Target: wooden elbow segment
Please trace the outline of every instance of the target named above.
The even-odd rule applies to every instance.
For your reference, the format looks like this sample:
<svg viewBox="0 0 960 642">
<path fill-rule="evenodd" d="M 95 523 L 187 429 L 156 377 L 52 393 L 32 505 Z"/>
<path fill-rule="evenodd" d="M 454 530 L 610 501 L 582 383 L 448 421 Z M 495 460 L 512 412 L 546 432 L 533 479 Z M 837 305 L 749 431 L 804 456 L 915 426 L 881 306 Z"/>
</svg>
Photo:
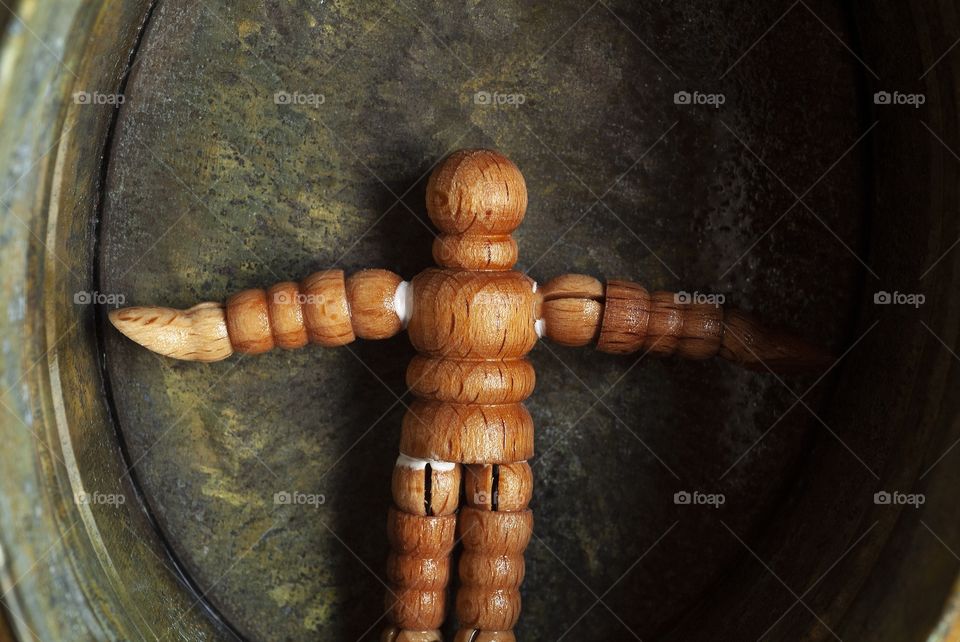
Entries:
<svg viewBox="0 0 960 642">
<path fill-rule="evenodd" d="M 599 335 L 603 311 L 604 287 L 599 280 L 585 275 L 567 274 L 552 279 L 540 291 L 541 300 L 539 317 L 542 324 L 540 332 L 541 336 L 561 345 L 570 346 L 583 346 L 595 342 Z"/>
<path fill-rule="evenodd" d="M 397 292 L 403 282 L 400 276 L 387 270 L 371 269 L 355 273 L 346 279 L 346 298 L 349 303 L 349 311 L 353 331 L 358 338 L 375 340 L 389 338 L 399 333 L 403 328 L 403 322 L 396 309 Z"/>
</svg>

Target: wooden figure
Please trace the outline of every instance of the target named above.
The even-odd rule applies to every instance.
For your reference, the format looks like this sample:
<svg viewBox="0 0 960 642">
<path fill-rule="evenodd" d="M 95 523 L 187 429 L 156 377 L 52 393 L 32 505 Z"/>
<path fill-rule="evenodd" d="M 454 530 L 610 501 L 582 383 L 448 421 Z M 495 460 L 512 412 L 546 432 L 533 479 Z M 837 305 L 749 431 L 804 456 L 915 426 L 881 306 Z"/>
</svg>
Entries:
<svg viewBox="0 0 960 642">
<path fill-rule="evenodd" d="M 532 492 L 533 421 L 523 402 L 534 390 L 535 372 L 525 357 L 541 337 L 569 347 L 594 343 L 600 351 L 617 354 L 637 352 L 694 359 L 718 356 L 752 369 L 793 370 L 825 365 L 830 355 L 794 336 L 766 329 L 745 313 L 706 303 L 694 303 L 669 292 L 649 292 L 636 283 L 571 274 L 557 277 L 541 286 L 513 268 L 519 252 L 511 233 L 523 222 L 528 197 L 523 177 L 513 162 L 493 150 L 461 150 L 446 158 L 430 176 L 426 197 L 429 216 L 440 232 L 432 246 L 437 267 L 425 270 L 408 282 L 387 270 L 364 270 L 346 277 L 341 269 L 320 271 L 299 282 L 241 291 L 222 304 L 203 303 L 186 310 L 137 306 L 113 311 L 109 319 L 120 332 L 148 349 L 180 360 L 218 361 L 235 352 L 257 354 L 276 348 L 295 349 L 313 342 L 330 348 L 362 339 L 384 339 L 405 330 L 418 353 L 407 369 L 407 382 L 415 398 L 403 420 L 400 447 L 392 478 L 393 505 L 387 520 L 389 544 L 387 605 L 392 625 L 382 635 L 386 642 L 423 642 L 441 640 L 453 547 L 459 537 L 463 547 L 455 606 L 459 627 L 457 642 L 514 642 L 512 630 L 520 614 L 520 586 L 524 577 L 524 551 L 532 534 L 533 519 L 529 504 Z"/>
</svg>

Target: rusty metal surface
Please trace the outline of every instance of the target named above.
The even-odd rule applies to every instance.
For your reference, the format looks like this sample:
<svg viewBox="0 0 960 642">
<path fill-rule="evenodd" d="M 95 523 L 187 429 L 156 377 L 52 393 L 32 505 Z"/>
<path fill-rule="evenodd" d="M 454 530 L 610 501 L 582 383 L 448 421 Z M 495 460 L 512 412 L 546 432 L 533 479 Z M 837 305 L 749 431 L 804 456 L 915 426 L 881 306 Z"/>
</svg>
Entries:
<svg viewBox="0 0 960 642">
<path fill-rule="evenodd" d="M 110 155 L 101 249 L 101 291 L 124 294 L 128 304 L 187 305 L 249 287 L 302 276 L 319 267 L 386 267 L 409 277 L 429 263 L 430 231 L 422 224 L 424 173 L 456 146 L 495 146 L 513 158 L 525 173 L 531 194 L 529 215 L 518 233 L 522 266 L 540 281 L 567 271 L 634 278 L 656 288 L 725 293 L 731 301 L 839 347 L 849 335 L 861 266 L 810 214 L 798 208 L 763 234 L 795 200 L 776 176 L 801 193 L 816 181 L 864 129 L 856 107 L 857 63 L 820 23 L 798 17 L 716 81 L 787 4 L 758 2 L 725 7 L 598 4 L 565 33 L 587 7 L 580 3 L 464 5 L 435 4 L 164 2 L 157 9 L 127 90 Z M 216 608 L 244 634 L 257 639 L 354 639 L 375 628 L 380 617 L 389 481 L 402 411 L 403 371 L 412 353 L 404 340 L 241 358 L 207 366 L 161 360 L 108 332 L 107 361 L 122 433 L 146 499 L 180 560 Z M 781 381 L 718 364 L 641 361 L 544 346 L 533 354 L 539 386 L 529 405 L 537 426 L 535 513 L 538 533 L 530 548 L 520 638 L 555 639 L 571 627 L 574 639 L 622 639 L 625 625 L 645 637 L 668 629 L 721 578 L 743 562 L 744 550 L 720 522 L 745 535 L 757 531 L 774 512 L 820 434 L 808 412 L 792 412 L 724 477 L 724 473 L 795 401 Z M 864 185 L 859 152 L 844 157 L 805 200 L 848 246 L 862 249 Z M 728 502 L 717 510 L 675 505 L 675 491 L 724 492 Z M 274 495 L 285 490 L 324 495 L 320 508 L 274 505 Z M 677 91 L 725 94 L 721 108 L 674 103 Z M 842 34 L 845 16 L 823 5 L 819 13 Z M 602 606 L 576 618 L 614 583 Z M 826 385 L 806 398 L 816 410 Z M 800 392 L 813 380 L 786 382 Z M 677 521 L 675 528 L 630 568 Z M 278 105 L 278 91 L 293 97 Z"/>
</svg>

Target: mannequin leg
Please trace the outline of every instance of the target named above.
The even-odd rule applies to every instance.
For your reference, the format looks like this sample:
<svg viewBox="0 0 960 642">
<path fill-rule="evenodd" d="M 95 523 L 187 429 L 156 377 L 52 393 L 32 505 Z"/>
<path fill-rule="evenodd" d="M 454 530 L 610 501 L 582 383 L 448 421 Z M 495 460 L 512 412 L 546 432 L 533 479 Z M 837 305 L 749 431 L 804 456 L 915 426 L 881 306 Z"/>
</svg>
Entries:
<svg viewBox="0 0 960 642">
<path fill-rule="evenodd" d="M 463 543 L 463 553 L 458 566 L 461 582 L 456 601 L 456 609 L 459 625 L 456 642 L 516 642 L 512 630 L 520 614 L 521 602 L 519 590 L 525 571 L 523 555 L 532 533 L 533 518 L 528 506 L 532 491 L 532 472 L 526 461 L 509 464 L 465 464 L 466 506 L 461 510 L 458 520 L 458 531 Z"/>
<path fill-rule="evenodd" d="M 395 466 L 392 481 L 393 506 L 388 515 L 388 533 L 391 549 L 387 565 L 387 579 L 390 589 L 385 596 L 391 624 L 383 633 L 382 642 L 437 642 L 442 640 L 439 629 L 445 617 L 446 594 L 450 573 L 450 555 L 455 542 L 456 520 L 461 478 L 461 465 L 454 463 L 416 459 L 401 454 Z"/>
</svg>

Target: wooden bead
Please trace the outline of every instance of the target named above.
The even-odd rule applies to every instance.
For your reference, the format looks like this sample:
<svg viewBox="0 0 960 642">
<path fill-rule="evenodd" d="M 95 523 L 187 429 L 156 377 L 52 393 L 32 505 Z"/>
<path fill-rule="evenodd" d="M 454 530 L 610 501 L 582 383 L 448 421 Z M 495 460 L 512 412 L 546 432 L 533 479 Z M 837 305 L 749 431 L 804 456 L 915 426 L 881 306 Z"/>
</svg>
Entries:
<svg viewBox="0 0 960 642">
<path fill-rule="evenodd" d="M 482 631 L 475 629 L 459 629 L 456 634 L 453 642 L 516 642 L 516 637 L 512 631 Z"/>
<path fill-rule="evenodd" d="M 550 340 L 559 344 L 572 347 L 588 345 L 597 339 L 600 333 L 603 304 L 593 300 L 580 298 L 562 298 L 554 300 L 545 301 L 542 306 L 542 318 L 544 322 L 544 336 Z"/>
<path fill-rule="evenodd" d="M 466 585 L 515 589 L 521 585 L 525 575 L 525 564 L 523 556 L 519 554 L 497 555 L 488 555 L 483 552 L 469 551 L 461 555 L 459 567 L 459 574 L 462 582 Z"/>
<path fill-rule="evenodd" d="M 829 352 L 821 347 L 788 333 L 766 328 L 750 315 L 739 310 L 730 310 L 725 313 L 723 339 L 720 351 L 720 356 L 741 366 L 760 371 L 791 372 L 827 367 L 833 359 Z"/>
<path fill-rule="evenodd" d="M 398 627 L 405 630 L 433 630 L 439 628 L 445 619 L 446 591 L 425 591 L 417 589 L 396 589 L 392 594 L 388 592 L 386 596 L 385 602 L 390 620 Z"/>
<path fill-rule="evenodd" d="M 433 256 L 438 265 L 450 268 L 460 268 L 481 271 L 508 270 L 517 262 L 519 249 L 516 241 L 509 235 L 492 236 L 468 234 L 461 235 L 441 234 L 434 239 L 432 250 Z"/>
<path fill-rule="evenodd" d="M 458 524 L 459 535 L 465 550 L 475 550 L 491 556 L 522 553 L 526 547 L 532 534 L 533 522 L 532 510 L 525 510 L 516 512 L 486 511 L 466 506 L 461 512 Z"/>
<path fill-rule="evenodd" d="M 544 300 L 550 300 L 562 298 L 576 298 L 596 300 L 602 300 L 604 296 L 604 286 L 598 279 L 586 275 L 576 274 L 566 274 L 554 278 L 547 282 L 540 290 Z"/>
<path fill-rule="evenodd" d="M 388 627 L 381 636 L 381 642 L 442 642 L 442 635 L 440 630 L 420 631 L 413 631 L 400 629 L 396 627 Z"/>
<path fill-rule="evenodd" d="M 519 618 L 521 607 L 521 598 L 519 590 L 503 589 L 497 589 L 475 586 L 461 586 L 457 594 L 456 603 L 457 616 L 460 626 L 484 630 L 508 630 L 513 628 Z"/>
<path fill-rule="evenodd" d="M 268 309 L 273 337 L 277 347 L 288 349 L 296 349 L 305 346 L 308 342 L 308 334 L 305 326 L 301 302 L 301 296 L 298 284 L 293 282 L 281 282 L 270 287 L 267 292 Z"/>
<path fill-rule="evenodd" d="M 415 399 L 402 420 L 400 450 L 416 458 L 469 463 L 507 463 L 529 460 L 533 455 L 533 422 L 527 409 L 521 404 L 475 405 L 453 404 Z"/>
<path fill-rule="evenodd" d="M 520 511 L 527 507 L 532 496 L 533 484 L 533 477 L 530 465 L 526 461 L 510 464 L 470 464 L 465 467 L 464 476 L 466 501 L 469 506 L 485 510 L 512 511 Z"/>
<path fill-rule="evenodd" d="M 717 355 L 748 368 L 786 372 L 825 366 L 830 362 L 830 354 L 815 345 L 790 334 L 762 327 L 755 319 L 738 310 L 725 310 L 719 305 L 685 302 L 676 294 L 668 292 L 648 292 L 637 284 L 619 281 L 611 281 L 607 284 L 598 350 L 619 355 L 641 350 L 657 356 L 675 355 L 689 359 L 705 359 Z"/>
<path fill-rule="evenodd" d="M 532 535 L 533 519 L 531 510 L 524 510 L 513 512 L 489 511 L 467 506 L 461 512 L 457 530 L 464 547 L 459 570 L 461 582 L 456 601 L 457 616 L 461 626 L 465 628 L 495 631 L 509 630 L 514 626 L 519 616 L 521 605 L 519 587 L 524 575 L 523 553 Z"/>
<path fill-rule="evenodd" d="M 456 527 L 456 515 L 428 517 L 405 513 L 395 508 L 391 508 L 388 515 L 388 537 L 395 554 L 423 558 L 438 558 L 448 556 L 453 547 Z"/>
<path fill-rule="evenodd" d="M 412 393 L 420 397 L 462 404 L 500 404 L 520 402 L 532 394 L 535 384 L 535 373 L 532 365 L 525 358 L 506 361 L 474 361 L 432 358 L 417 354 L 407 369 L 406 382 Z"/>
<path fill-rule="evenodd" d="M 226 301 L 226 313 L 227 327 L 231 343 L 236 352 L 251 354 L 259 354 L 273 349 L 275 345 L 271 330 L 266 291 L 260 289 L 249 289 L 236 293 Z"/>
<path fill-rule="evenodd" d="M 453 514 L 458 507 L 460 490 L 460 465 L 443 462 L 423 463 L 405 456 L 401 456 L 394 468 L 392 480 L 392 492 L 395 505 L 404 512 L 418 515 L 439 516 Z"/>
<path fill-rule="evenodd" d="M 356 338 L 351 325 L 349 306 L 347 300 L 344 274 L 342 270 L 324 270 L 308 276 L 301 284 L 303 314 L 310 341 L 328 347 L 333 347 L 348 344 Z"/>
<path fill-rule="evenodd" d="M 402 328 L 402 323 L 395 309 L 395 294 L 402 280 L 400 276 L 387 270 L 372 269 L 359 271 L 346 279 L 346 294 L 349 302 L 350 318 L 353 331 L 358 337 L 365 339 L 381 339 L 390 337 L 398 333 Z"/>
<path fill-rule="evenodd" d="M 217 361 L 228 358 L 233 352 L 226 321 L 226 312 L 219 303 L 203 303 L 186 310 L 179 310 L 161 307 L 133 307 L 109 311 L 109 320 L 125 336 L 155 352 L 172 358 L 208 362 Z"/>
<path fill-rule="evenodd" d="M 449 577 L 450 553 L 454 545 L 456 528 L 456 514 L 432 517 L 410 514 L 392 507 L 389 512 L 387 530 L 392 552 L 388 560 L 388 576 L 391 587 L 385 598 L 390 620 L 401 629 L 416 631 L 436 630 L 443 623 L 446 593 L 445 587 Z"/>
<path fill-rule="evenodd" d="M 388 583 L 393 586 L 428 591 L 444 591 L 450 578 L 450 562 L 448 558 L 420 558 L 415 556 L 391 554 L 388 558 L 386 578 Z"/>
<path fill-rule="evenodd" d="M 471 233 L 485 235 L 510 233 L 522 223 L 527 204 L 527 192 L 525 182 L 519 170 L 508 158 L 493 150 L 473 149 L 454 152 L 437 166 L 430 176 L 426 192 L 428 214 L 435 226 L 443 232 L 454 234 Z"/>
<path fill-rule="evenodd" d="M 407 331 L 411 342 L 418 351 L 427 355 L 455 359 L 509 359 L 522 357 L 530 351 L 538 339 L 535 329 L 536 298 L 533 291 L 534 282 L 523 274 L 515 272 L 477 272 L 458 270 L 427 269 L 412 279 L 414 309 Z"/>
</svg>

